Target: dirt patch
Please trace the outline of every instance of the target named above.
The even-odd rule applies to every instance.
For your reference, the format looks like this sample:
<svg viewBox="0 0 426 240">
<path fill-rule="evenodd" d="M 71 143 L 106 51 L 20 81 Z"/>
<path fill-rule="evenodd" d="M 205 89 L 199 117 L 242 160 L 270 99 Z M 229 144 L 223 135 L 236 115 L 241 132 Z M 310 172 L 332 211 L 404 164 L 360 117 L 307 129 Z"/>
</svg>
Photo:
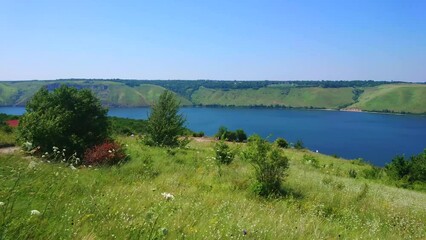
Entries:
<svg viewBox="0 0 426 240">
<path fill-rule="evenodd" d="M 9 154 L 14 153 L 14 152 L 19 150 L 19 147 L 3 147 L 5 148 L 0 148 L 0 154 Z"/>
<path fill-rule="evenodd" d="M 192 137 L 191 139 L 197 142 L 213 142 L 217 140 L 213 138 L 203 137 Z"/>
</svg>

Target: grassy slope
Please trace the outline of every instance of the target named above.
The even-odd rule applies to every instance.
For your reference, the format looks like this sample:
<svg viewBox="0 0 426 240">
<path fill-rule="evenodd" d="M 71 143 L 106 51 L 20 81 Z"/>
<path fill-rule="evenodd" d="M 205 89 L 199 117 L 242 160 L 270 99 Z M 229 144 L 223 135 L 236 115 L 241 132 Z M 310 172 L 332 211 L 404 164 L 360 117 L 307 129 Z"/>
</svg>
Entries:
<svg viewBox="0 0 426 240">
<path fill-rule="evenodd" d="M 340 106 L 351 103 L 353 94 L 352 92 L 352 88 L 320 88 L 316 87 L 308 88 L 289 88 L 289 92 L 282 88 L 270 87 L 253 90 L 255 89 L 231 90 L 227 91 L 203 88 L 201 88 L 192 94 L 192 99 L 195 104 L 212 105 L 212 104 L 241 106 L 260 105 L 281 105 L 297 107 L 333 108 L 336 109 Z"/>
<path fill-rule="evenodd" d="M 133 159 L 121 167 L 73 170 L 61 164 L 50 164 L 23 158 L 18 155 L 0 155 L 0 174 L 4 180 L 0 181 L 0 201 L 5 202 L 0 212 L 0 235 L 6 226 L 4 239 L 150 239 L 231 239 L 338 239 L 424 239 L 426 235 L 426 204 L 426 194 L 382 185 L 362 178 L 353 179 L 347 176 L 347 171 L 352 168 L 359 172 L 370 166 L 361 166 L 315 153 L 308 153 L 316 156 L 323 167 L 317 169 L 300 161 L 307 152 L 285 149 L 285 154 L 291 158 L 291 166 L 285 187 L 291 193 L 288 197 L 277 200 L 262 200 L 250 194 L 253 169 L 249 164 L 237 158 L 231 165 L 222 167 L 222 176 L 218 175 L 217 167 L 211 158 L 213 153 L 210 143 L 200 143 L 192 142 L 189 150 L 180 150 L 174 155 L 170 155 L 163 149 L 139 146 L 134 138 L 121 139 L 129 145 L 128 152 Z M 175 201 L 164 201 L 161 192 L 169 192 L 175 195 Z M 41 216 L 29 216 L 32 209 L 42 211 Z M 29 161 L 39 162 L 35 169 L 28 169 Z M 242 235 L 243 228 L 248 231 L 247 237 Z M 163 236 L 164 229 L 169 232 Z"/>
<path fill-rule="evenodd" d="M 414 84 L 396 84 L 394 85 L 382 85 L 377 87 L 371 88 L 367 88 L 364 93 L 360 97 L 358 103 L 349 106 L 349 108 L 358 108 L 362 110 L 371 111 L 381 111 L 388 110 L 396 112 L 426 113 L 426 85 Z"/>
<path fill-rule="evenodd" d="M 159 86 L 146 84 L 133 88 L 121 83 L 106 81 L 96 81 L 96 84 L 84 81 L 61 81 L 61 83 L 69 83 L 74 85 L 89 86 L 93 87 L 92 90 L 98 96 L 102 103 L 108 105 L 126 107 L 148 106 L 152 104 L 165 89 L 165 88 Z M 11 84 L 0 84 L 0 105 L 24 105 L 33 95 L 39 88 L 47 84 L 55 83 L 55 81 L 41 81 L 39 82 L 18 82 Z M 182 105 L 190 105 L 191 103 L 186 99 L 178 95 L 178 99 L 181 101 Z"/>
</svg>

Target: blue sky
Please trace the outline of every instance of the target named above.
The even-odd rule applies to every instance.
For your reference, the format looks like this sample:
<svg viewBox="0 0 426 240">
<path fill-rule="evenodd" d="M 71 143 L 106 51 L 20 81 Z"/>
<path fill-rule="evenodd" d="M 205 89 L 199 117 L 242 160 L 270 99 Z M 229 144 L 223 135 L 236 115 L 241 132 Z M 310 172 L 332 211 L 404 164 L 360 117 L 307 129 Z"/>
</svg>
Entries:
<svg viewBox="0 0 426 240">
<path fill-rule="evenodd" d="M 426 0 L 323 0 L 305 1 L 231 0 L 121 1 L 56 0 L 48 1 L 0 0 L 0 80 L 75 78 L 189 79 L 270 80 L 372 79 L 379 80 L 426 81 Z"/>
</svg>

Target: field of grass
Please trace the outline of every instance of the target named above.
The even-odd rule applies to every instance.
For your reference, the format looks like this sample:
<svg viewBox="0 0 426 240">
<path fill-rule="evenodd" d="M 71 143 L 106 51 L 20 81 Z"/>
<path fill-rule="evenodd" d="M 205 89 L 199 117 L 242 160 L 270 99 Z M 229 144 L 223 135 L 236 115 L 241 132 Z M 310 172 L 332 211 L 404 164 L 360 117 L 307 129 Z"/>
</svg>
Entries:
<svg viewBox="0 0 426 240">
<path fill-rule="evenodd" d="M 379 112 L 386 111 L 420 113 L 426 113 L 426 85 L 414 84 L 397 84 L 393 85 L 382 85 L 371 88 L 366 88 L 364 93 L 359 97 L 359 102 L 348 107 L 350 108 L 358 108 L 367 111 L 375 111 Z"/>
<path fill-rule="evenodd" d="M 231 105 L 236 106 L 250 106 L 261 105 L 268 106 L 275 105 L 295 107 L 305 107 L 337 109 L 341 106 L 349 104 L 353 102 L 352 97 L 353 97 L 352 88 L 321 88 L 317 87 L 303 88 L 292 88 L 270 87 L 255 89 L 246 89 L 230 90 L 226 91 L 222 90 L 214 89 L 201 88 L 193 93 L 191 97 L 194 104 L 211 105 L 222 105 L 227 106 Z"/>
<path fill-rule="evenodd" d="M 250 190 L 253 179 L 253 169 L 251 165 L 238 157 L 230 165 L 222 166 L 220 176 L 213 158 L 212 143 L 192 141 L 187 149 L 169 150 L 141 145 L 136 138 L 122 137 L 118 139 L 126 146 L 131 160 L 119 167 L 84 167 L 74 170 L 65 165 L 44 162 L 39 159 L 25 157 L 20 153 L 0 156 L 0 203 L 0 239 L 341 239 L 426 239 L 426 194 L 384 185 L 379 182 L 363 178 L 361 173 L 372 166 L 343 160 L 303 150 L 288 149 L 283 151 L 290 159 L 290 169 L 284 185 L 288 195 L 279 199 L 264 199 L 254 196 Z M 162 195 L 163 191 L 174 195 L 174 200 L 166 200 Z M 349 169 L 358 172 L 356 179 L 348 175 Z M 243 149 L 245 144 L 233 144 L 232 148 Z M 31 215 L 31 210 L 38 210 L 41 215 Z M 306 162 L 307 157 L 317 160 Z"/>
</svg>

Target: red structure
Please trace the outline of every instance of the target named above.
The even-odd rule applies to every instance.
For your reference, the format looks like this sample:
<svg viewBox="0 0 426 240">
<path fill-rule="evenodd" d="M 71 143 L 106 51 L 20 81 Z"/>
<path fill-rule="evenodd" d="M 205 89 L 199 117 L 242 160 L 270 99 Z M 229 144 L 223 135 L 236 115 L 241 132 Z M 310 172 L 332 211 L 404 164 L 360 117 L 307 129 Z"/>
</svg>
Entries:
<svg viewBox="0 0 426 240">
<path fill-rule="evenodd" d="M 8 126 L 13 127 L 17 127 L 19 124 L 19 120 L 15 119 L 16 120 L 7 120 L 6 123 Z"/>
</svg>

